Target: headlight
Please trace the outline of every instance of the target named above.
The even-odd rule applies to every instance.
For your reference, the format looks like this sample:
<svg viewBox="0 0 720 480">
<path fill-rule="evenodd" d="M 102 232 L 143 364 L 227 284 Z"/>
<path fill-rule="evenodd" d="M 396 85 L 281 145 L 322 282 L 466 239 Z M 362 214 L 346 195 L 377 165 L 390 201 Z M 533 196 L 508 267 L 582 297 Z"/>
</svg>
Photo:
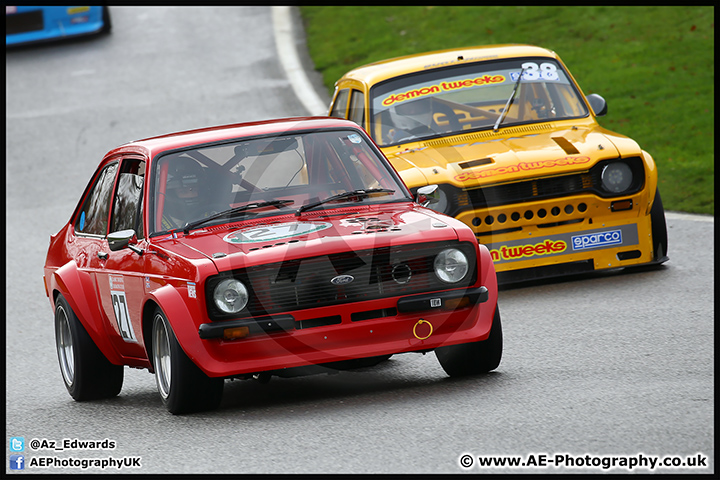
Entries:
<svg viewBox="0 0 720 480">
<path fill-rule="evenodd" d="M 627 190 L 633 183 L 633 175 L 629 166 L 623 162 L 615 162 L 609 164 L 603 168 L 601 176 L 603 188 L 612 193 L 621 193 Z"/>
<path fill-rule="evenodd" d="M 213 296 L 216 305 L 223 313 L 237 313 L 243 309 L 247 304 L 249 299 L 248 292 L 243 283 L 235 279 L 226 279 L 219 283 L 215 288 Z"/>
<path fill-rule="evenodd" d="M 434 263 L 434 268 L 436 276 L 442 281 L 448 283 L 456 283 L 462 280 L 466 275 L 469 269 L 467 257 L 460 250 L 453 248 L 442 250 L 436 257 Z"/>
</svg>

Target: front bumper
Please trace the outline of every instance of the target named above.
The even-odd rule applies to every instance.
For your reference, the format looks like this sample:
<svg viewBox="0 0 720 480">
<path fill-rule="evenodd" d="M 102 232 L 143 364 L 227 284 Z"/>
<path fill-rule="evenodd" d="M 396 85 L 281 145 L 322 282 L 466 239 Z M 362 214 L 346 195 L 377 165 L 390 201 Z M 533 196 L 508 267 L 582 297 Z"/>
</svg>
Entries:
<svg viewBox="0 0 720 480">
<path fill-rule="evenodd" d="M 398 313 L 404 313 L 430 311 L 437 309 L 451 310 L 459 306 L 467 307 L 486 302 L 489 297 L 489 291 L 485 286 L 463 290 L 450 291 L 408 296 L 398 299 L 396 308 L 375 309 L 361 313 L 357 312 L 351 315 L 351 322 L 393 316 Z M 339 316 L 322 317 L 314 320 L 296 321 L 292 315 L 272 315 L 255 318 L 216 322 L 201 324 L 198 331 L 200 339 L 224 338 L 225 330 L 235 330 L 246 326 L 248 335 L 255 335 L 263 333 L 288 332 L 296 329 L 296 322 L 298 329 L 315 327 L 341 323 Z"/>
<path fill-rule="evenodd" d="M 202 324 L 199 329 L 203 350 L 193 361 L 211 377 L 228 377 L 289 369 L 295 367 L 321 364 L 414 351 L 427 351 L 442 346 L 485 340 L 489 334 L 497 301 L 497 290 L 493 284 L 490 289 L 482 287 L 354 303 L 346 308 L 332 306 L 254 319 L 230 320 Z M 251 325 L 252 332 L 246 337 L 235 340 L 222 339 L 224 330 Z"/>
<path fill-rule="evenodd" d="M 6 46 L 24 45 L 80 36 L 97 34 L 103 31 L 106 26 L 104 22 L 102 9 L 107 7 L 93 6 L 95 7 L 25 7 L 21 10 L 10 14 L 6 14 Z"/>
<path fill-rule="evenodd" d="M 491 253 L 500 285 L 520 281 L 652 263 L 655 257 L 650 216 L 647 210 L 647 198 L 641 192 L 633 196 L 616 199 L 601 199 L 593 195 L 580 195 L 525 204 L 507 205 L 478 210 L 465 211 L 458 215 L 458 219 L 471 226 L 479 242 L 487 246 Z"/>
</svg>

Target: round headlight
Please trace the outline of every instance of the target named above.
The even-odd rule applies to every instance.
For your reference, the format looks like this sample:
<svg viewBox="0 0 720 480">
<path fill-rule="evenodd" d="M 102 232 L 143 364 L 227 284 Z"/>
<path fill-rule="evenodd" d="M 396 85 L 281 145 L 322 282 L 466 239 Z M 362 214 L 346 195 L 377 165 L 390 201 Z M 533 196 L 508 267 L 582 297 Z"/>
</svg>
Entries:
<svg viewBox="0 0 720 480">
<path fill-rule="evenodd" d="M 469 270 L 467 257 L 458 249 L 451 248 L 441 251 L 436 257 L 434 263 L 434 268 L 436 276 L 442 281 L 448 283 L 456 283 L 462 280 Z"/>
<path fill-rule="evenodd" d="M 621 193 L 627 190 L 631 186 L 633 179 L 632 171 L 626 163 L 620 162 L 615 162 L 604 167 L 601 176 L 603 188 L 612 193 Z"/>
<path fill-rule="evenodd" d="M 226 279 L 219 283 L 215 288 L 213 296 L 216 305 L 223 313 L 238 313 L 247 305 L 249 297 L 248 292 L 243 283 L 235 279 Z"/>
</svg>

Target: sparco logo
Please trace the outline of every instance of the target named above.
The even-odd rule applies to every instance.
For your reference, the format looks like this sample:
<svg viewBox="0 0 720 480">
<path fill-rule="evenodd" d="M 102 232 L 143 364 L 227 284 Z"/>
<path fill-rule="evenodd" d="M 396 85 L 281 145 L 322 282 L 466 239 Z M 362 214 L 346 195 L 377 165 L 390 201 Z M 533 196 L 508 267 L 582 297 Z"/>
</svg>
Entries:
<svg viewBox="0 0 720 480">
<path fill-rule="evenodd" d="M 572 246 L 573 250 L 580 250 L 616 244 L 622 244 L 622 234 L 621 230 L 614 230 L 605 232 L 582 235 L 574 236 L 572 238 Z"/>
<path fill-rule="evenodd" d="M 350 283 L 354 281 L 354 277 L 350 275 L 339 275 L 330 280 L 331 283 L 335 285 L 345 285 Z"/>
</svg>

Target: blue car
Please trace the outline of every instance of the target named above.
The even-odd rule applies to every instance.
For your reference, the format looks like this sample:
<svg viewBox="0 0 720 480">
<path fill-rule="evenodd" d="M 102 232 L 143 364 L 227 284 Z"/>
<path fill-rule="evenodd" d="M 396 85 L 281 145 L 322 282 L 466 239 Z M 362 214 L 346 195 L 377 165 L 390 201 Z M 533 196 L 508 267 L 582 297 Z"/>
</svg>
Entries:
<svg viewBox="0 0 720 480">
<path fill-rule="evenodd" d="M 107 6 L 58 6 L 50 7 L 28 6 L 6 6 L 6 46 L 16 45 L 47 41 L 70 37 L 108 32 L 111 27 L 109 12 Z"/>
</svg>

